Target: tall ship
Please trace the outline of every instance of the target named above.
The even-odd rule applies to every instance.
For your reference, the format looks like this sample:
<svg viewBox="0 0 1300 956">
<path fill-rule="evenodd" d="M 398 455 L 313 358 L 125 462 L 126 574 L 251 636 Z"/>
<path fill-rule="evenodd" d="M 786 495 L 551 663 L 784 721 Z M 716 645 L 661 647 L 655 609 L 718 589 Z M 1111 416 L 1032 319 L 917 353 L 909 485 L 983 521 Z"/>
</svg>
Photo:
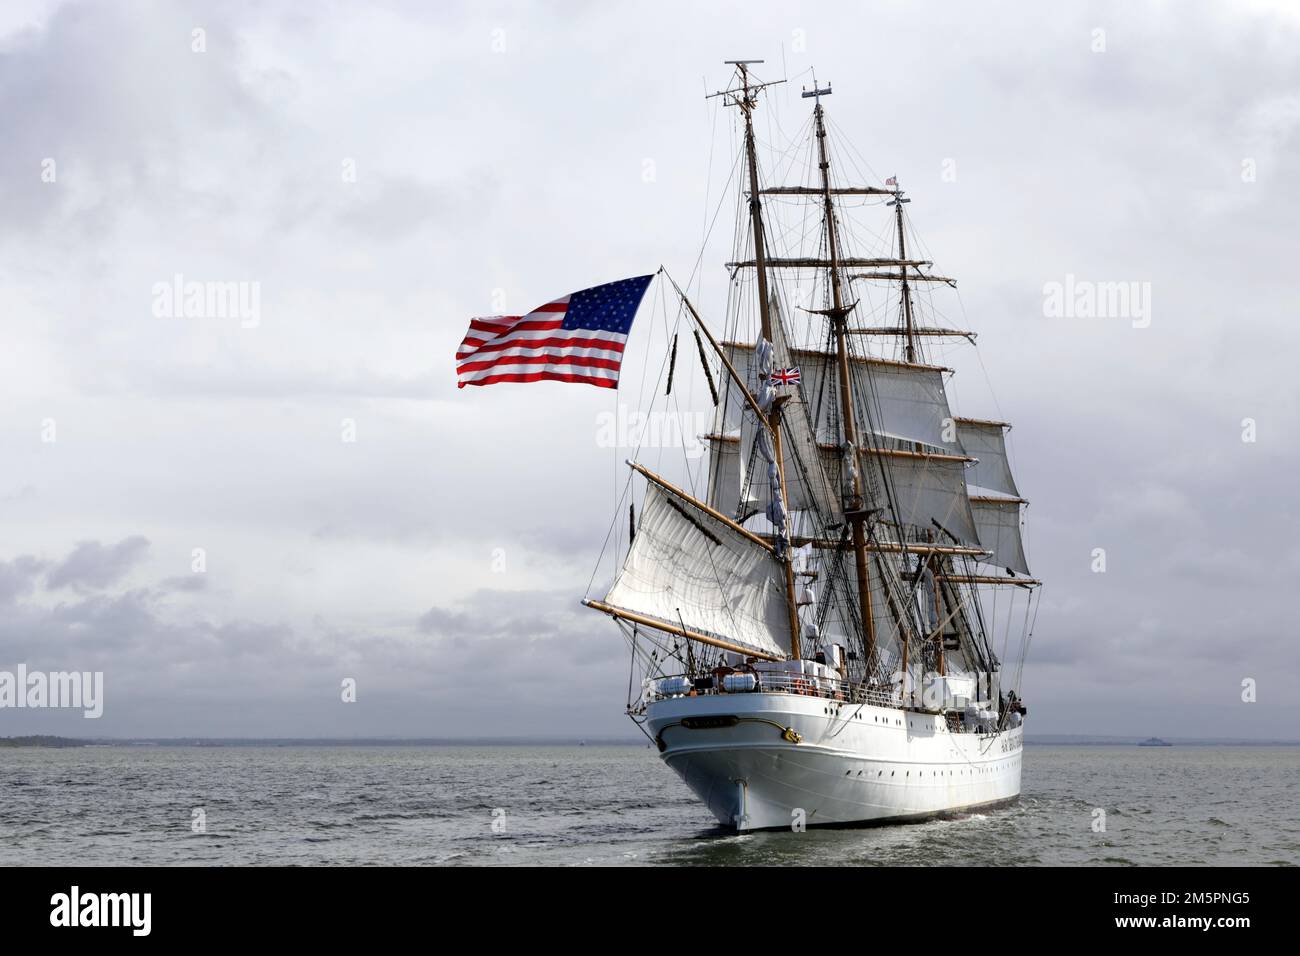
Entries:
<svg viewBox="0 0 1300 956">
<path fill-rule="evenodd" d="M 975 333 L 953 327 L 938 299 L 957 285 L 922 258 L 897 176 L 873 186 L 843 176 L 854 155 L 827 115 L 828 86 L 803 89 L 812 111 L 799 136 L 771 144 L 782 179 L 771 182 L 759 165 L 754 116 L 776 82 L 760 82 L 751 61 L 730 61 L 735 77 L 714 96 L 735 112 L 739 153 L 731 174 L 738 203 L 725 318 L 711 323 L 673 280 L 666 279 L 687 345 L 665 344 L 666 396 L 694 369 L 714 406 L 705 457 L 676 481 L 634 458 L 616 520 L 616 569 L 607 592 L 582 602 L 618 622 L 632 656 L 627 712 L 721 825 L 740 831 L 914 821 L 1011 803 L 1020 794 L 1025 708 L 1019 686 L 1040 582 L 1030 575 L 1022 539 L 1024 500 L 1010 470 L 1004 421 L 955 415 L 946 388 L 953 373 L 937 356 L 974 346 Z"/>
</svg>

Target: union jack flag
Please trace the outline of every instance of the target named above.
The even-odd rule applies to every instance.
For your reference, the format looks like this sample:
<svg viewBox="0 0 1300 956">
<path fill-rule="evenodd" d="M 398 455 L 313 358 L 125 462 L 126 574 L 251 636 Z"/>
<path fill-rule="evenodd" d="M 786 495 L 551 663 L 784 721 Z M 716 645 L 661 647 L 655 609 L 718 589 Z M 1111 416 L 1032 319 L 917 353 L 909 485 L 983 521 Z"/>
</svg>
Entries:
<svg viewBox="0 0 1300 956">
<path fill-rule="evenodd" d="M 770 379 L 771 384 L 775 386 L 787 386 L 801 383 L 801 374 L 799 366 L 783 369 L 776 369 L 771 372 Z"/>
</svg>

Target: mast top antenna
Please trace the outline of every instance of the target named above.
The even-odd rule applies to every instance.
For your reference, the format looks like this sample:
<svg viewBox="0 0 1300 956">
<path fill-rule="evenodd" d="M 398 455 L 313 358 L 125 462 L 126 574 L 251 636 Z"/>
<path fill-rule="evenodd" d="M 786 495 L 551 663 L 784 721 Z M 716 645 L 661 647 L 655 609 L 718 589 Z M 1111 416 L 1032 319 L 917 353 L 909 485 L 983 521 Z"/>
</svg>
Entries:
<svg viewBox="0 0 1300 956">
<path fill-rule="evenodd" d="M 814 70 L 812 76 L 812 90 L 808 90 L 806 87 L 802 87 L 801 98 L 817 98 L 818 105 L 820 102 L 820 96 L 825 95 L 830 95 L 833 93 L 830 81 L 825 88 L 819 88 Z"/>
<path fill-rule="evenodd" d="M 756 83 L 751 83 L 751 75 L 748 69 L 749 64 L 760 64 L 765 62 L 759 58 L 749 60 L 729 60 L 725 62 L 736 67 L 739 78 L 739 85 L 706 95 L 706 99 L 722 96 L 728 97 L 728 105 L 738 106 L 748 112 L 756 105 L 756 94 L 767 87 L 784 83 L 785 79 Z"/>
</svg>

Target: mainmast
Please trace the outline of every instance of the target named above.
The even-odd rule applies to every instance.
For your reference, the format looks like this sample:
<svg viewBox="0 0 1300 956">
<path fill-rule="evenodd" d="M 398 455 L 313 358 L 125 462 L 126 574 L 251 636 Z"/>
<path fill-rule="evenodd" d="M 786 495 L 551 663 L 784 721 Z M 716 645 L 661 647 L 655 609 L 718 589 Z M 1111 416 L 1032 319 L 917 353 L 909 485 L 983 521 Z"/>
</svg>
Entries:
<svg viewBox="0 0 1300 956">
<path fill-rule="evenodd" d="M 870 590 L 870 575 L 867 560 L 865 522 L 870 513 L 866 510 L 860 454 L 857 440 L 851 379 L 847 345 L 847 316 L 854 306 L 844 304 L 838 241 L 830 179 L 823 108 L 819 96 L 832 94 L 831 88 L 819 89 L 814 78 L 813 91 L 803 91 L 803 96 L 817 99 L 814 111 L 829 261 L 829 276 L 832 295 L 832 307 L 827 313 L 833 324 L 836 344 L 843 437 L 852 463 L 851 502 L 844 514 L 851 524 L 857 586 L 863 625 L 866 675 L 874 674 L 876 644 L 875 623 Z"/>
<path fill-rule="evenodd" d="M 751 86 L 748 66 L 763 60 L 726 61 L 737 68 L 741 85 L 739 91 L 729 91 L 731 100 L 743 112 L 745 127 L 745 146 L 750 192 L 749 204 L 752 227 L 762 338 L 769 342 L 773 341 L 771 310 L 768 287 L 764 225 L 762 215 L 752 111 L 757 103 L 757 93 L 771 83 L 765 83 Z M 791 552 L 786 548 L 784 558 L 792 659 L 801 659 L 800 630 L 794 570 Z M 787 396 L 779 396 L 767 413 L 783 508 L 787 506 L 788 501 L 781 434 L 781 407 Z M 787 538 L 789 517 L 787 508 Z"/>
</svg>

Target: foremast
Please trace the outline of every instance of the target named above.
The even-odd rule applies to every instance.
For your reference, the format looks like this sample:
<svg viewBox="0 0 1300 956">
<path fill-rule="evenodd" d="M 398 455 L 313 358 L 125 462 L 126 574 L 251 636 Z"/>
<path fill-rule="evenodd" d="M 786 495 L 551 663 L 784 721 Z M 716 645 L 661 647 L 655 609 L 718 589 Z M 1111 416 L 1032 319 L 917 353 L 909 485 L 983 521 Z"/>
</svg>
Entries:
<svg viewBox="0 0 1300 956">
<path fill-rule="evenodd" d="M 774 83 L 752 84 L 748 67 L 763 60 L 726 61 L 736 67 L 740 85 L 738 89 L 725 91 L 732 104 L 737 106 L 743 114 L 745 127 L 745 149 L 750 191 L 749 207 L 753 240 L 761 336 L 770 344 L 773 340 L 771 306 L 768 287 L 766 248 L 752 112 L 757 104 L 757 92 Z M 779 486 L 780 508 L 784 515 L 784 527 L 776 529 L 786 540 L 780 553 L 784 564 L 790 633 L 791 658 L 797 660 L 802 656 L 794 566 L 789 543 L 789 503 L 781 433 L 782 406 L 787 397 L 782 396 L 775 398 L 767 415 Z"/>
</svg>

